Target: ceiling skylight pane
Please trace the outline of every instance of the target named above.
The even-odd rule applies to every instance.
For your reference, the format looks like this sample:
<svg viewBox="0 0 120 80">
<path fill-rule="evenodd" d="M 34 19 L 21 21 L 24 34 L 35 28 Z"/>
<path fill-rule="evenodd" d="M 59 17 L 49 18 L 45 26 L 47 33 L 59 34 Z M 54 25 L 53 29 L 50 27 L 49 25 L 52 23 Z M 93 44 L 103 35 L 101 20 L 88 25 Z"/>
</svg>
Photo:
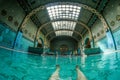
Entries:
<svg viewBox="0 0 120 80">
<path fill-rule="evenodd" d="M 68 31 L 60 30 L 62 31 L 57 31 L 55 32 L 56 36 L 72 36 L 73 32 L 74 31 Z"/>
<path fill-rule="evenodd" d="M 65 7 L 65 5 L 61 5 L 61 7 Z"/>
<path fill-rule="evenodd" d="M 56 4 L 52 5 L 47 5 L 47 10 L 51 20 L 55 19 L 53 20 L 58 19 L 59 16 L 59 19 L 70 19 L 77 20 L 78 19 L 81 7 L 76 5 L 77 4 L 66 4 L 68 5 L 64 4 Z M 75 16 L 77 16 L 77 18 L 73 18 L 73 16 L 77 15 Z M 57 15 L 55 16 L 50 16 L 52 15 Z M 58 13 L 60 14 L 57 14 Z M 76 13 L 77 14 L 75 14 L 75 13 Z M 68 17 L 68 15 L 69 15 L 69 16 Z M 61 16 L 61 17 L 60 18 L 60 16 Z"/>
<path fill-rule="evenodd" d="M 77 8 L 77 6 L 73 6 L 73 8 Z"/>
<path fill-rule="evenodd" d="M 66 8 L 70 7 L 68 6 L 70 5 L 66 5 Z"/>
</svg>

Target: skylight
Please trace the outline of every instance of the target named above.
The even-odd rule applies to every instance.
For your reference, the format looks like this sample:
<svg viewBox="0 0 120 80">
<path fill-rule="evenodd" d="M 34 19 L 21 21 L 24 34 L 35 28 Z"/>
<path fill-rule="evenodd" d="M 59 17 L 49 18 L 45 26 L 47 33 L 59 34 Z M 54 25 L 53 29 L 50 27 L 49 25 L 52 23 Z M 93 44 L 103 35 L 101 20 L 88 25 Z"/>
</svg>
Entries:
<svg viewBox="0 0 120 80">
<path fill-rule="evenodd" d="M 66 4 L 67 5 L 63 4 L 59 4 L 55 5 L 51 5 L 47 6 L 48 13 L 50 17 L 51 20 L 62 19 L 68 19 L 77 20 L 78 19 L 81 7 L 77 6 L 78 5 Z"/>
<path fill-rule="evenodd" d="M 60 30 L 62 31 L 57 31 L 55 32 L 56 36 L 62 36 L 60 35 L 67 36 L 72 36 L 73 32 L 74 31 L 68 31 Z"/>
<path fill-rule="evenodd" d="M 76 22 L 70 21 L 55 21 L 57 22 L 52 22 L 52 27 L 53 25 L 54 30 L 65 29 L 67 29 L 74 30 L 76 25 Z"/>
<path fill-rule="evenodd" d="M 65 18 L 67 20 L 73 20 L 77 21 L 80 13 L 81 7 L 76 3 L 69 3 L 65 2 L 61 2 L 59 3 L 51 3 L 46 5 L 46 6 L 48 13 L 49 16 L 51 21 L 58 20 L 62 20 L 63 18 L 64 21 L 58 21 L 52 22 L 53 29 L 56 30 L 60 30 L 62 31 L 57 31 L 55 32 L 56 36 L 64 35 L 71 36 L 72 36 L 73 32 L 74 31 L 66 31 L 69 29 L 70 30 L 74 30 L 76 25 L 76 22 L 70 21 L 65 21 Z"/>
</svg>

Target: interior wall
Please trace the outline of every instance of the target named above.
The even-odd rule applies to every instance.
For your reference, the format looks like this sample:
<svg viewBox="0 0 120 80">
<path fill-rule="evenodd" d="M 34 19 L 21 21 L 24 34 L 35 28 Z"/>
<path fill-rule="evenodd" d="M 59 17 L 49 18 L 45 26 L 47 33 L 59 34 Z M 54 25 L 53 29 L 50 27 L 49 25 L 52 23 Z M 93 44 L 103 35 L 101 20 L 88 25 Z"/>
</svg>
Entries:
<svg viewBox="0 0 120 80">
<path fill-rule="evenodd" d="M 0 23 L 0 46 L 4 46 L 7 47 L 12 48 L 15 37 L 15 35 L 16 35 L 14 31 L 10 30 L 8 26 L 6 24 L 2 23 Z"/>
<path fill-rule="evenodd" d="M 6 0 L 0 0 L 0 21 L 1 21 L 5 23 L 11 27 L 9 28 L 11 28 L 16 31 L 17 31 L 17 30 L 19 26 L 22 21 L 23 17 L 24 19 L 25 14 L 23 10 L 18 3 L 17 0 L 8 0 L 10 1 Z M 1 12 L 5 12 L 6 10 L 6 14 L 2 15 L 3 13 Z M 19 24 L 17 25 L 15 25 L 15 22 Z M 10 18 L 12 17 L 12 18 L 10 21 L 9 18 Z"/>
<path fill-rule="evenodd" d="M 118 0 L 115 1 L 111 0 L 110 0 L 103 13 L 103 15 L 104 15 L 106 19 L 108 24 L 112 30 L 115 40 L 117 47 L 117 49 L 120 49 L 120 38 L 118 36 L 120 33 L 120 12 L 119 14 L 120 10 L 120 1 Z M 103 27 L 103 25 L 100 20 L 97 20 L 93 26 L 92 25 L 92 30 L 94 37 L 96 46 L 101 48 L 103 52 L 104 51 L 107 49 L 108 49 L 107 39 L 106 36 L 106 32 Z"/>
<path fill-rule="evenodd" d="M 69 51 L 73 50 L 71 51 L 77 50 L 78 46 L 78 42 L 73 39 L 69 37 L 66 38 L 64 37 L 60 38 L 54 38 L 50 43 L 50 49 L 53 51 L 60 51 L 60 49 L 62 45 L 66 45 L 67 46 Z"/>
<path fill-rule="evenodd" d="M 10 49 L 13 45 L 13 43 L 15 39 L 16 33 L 22 21 L 25 16 L 25 13 L 23 9 L 22 9 L 17 1 L 18 0 L 0 0 L 0 7 L 1 5 L 0 12 L 0 31 L 1 29 L 0 36 L 0 44 L 1 46 L 10 47 Z M 17 49 L 27 51 L 28 47 L 30 46 L 34 46 L 34 43 L 33 42 L 36 34 L 37 28 L 34 23 L 30 20 L 28 20 L 27 24 L 24 26 L 26 26 L 23 30 L 23 36 L 21 40 L 19 46 L 18 44 L 16 45 Z M 7 31 L 9 32 L 6 32 Z"/>
<path fill-rule="evenodd" d="M 13 43 L 16 35 L 15 31 L 11 30 L 6 24 L 2 23 L 0 23 L 0 46 L 9 47 L 7 48 L 12 48 L 13 47 Z M 17 43 L 15 47 L 17 50 L 27 51 L 29 46 L 33 46 L 33 42 L 24 37 L 23 37 L 18 45 Z"/>
</svg>

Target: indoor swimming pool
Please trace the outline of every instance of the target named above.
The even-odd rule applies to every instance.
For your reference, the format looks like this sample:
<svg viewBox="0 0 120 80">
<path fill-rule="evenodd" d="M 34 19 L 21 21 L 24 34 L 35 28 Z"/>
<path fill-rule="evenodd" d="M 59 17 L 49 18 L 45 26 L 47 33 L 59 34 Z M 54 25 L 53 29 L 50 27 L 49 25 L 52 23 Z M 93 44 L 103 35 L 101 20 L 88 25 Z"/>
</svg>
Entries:
<svg viewBox="0 0 120 80">
<path fill-rule="evenodd" d="M 42 56 L 31 54 L 21 53 L 10 51 L 4 49 L 0 49 L 0 80 L 48 80 L 48 79 L 55 70 L 56 69 L 56 65 L 59 64 L 60 66 L 60 80 L 76 80 L 77 75 L 76 73 L 75 66 L 78 65 L 79 65 L 82 72 L 84 73 L 88 80 L 119 80 L 120 78 L 120 54 L 118 51 L 117 53 L 105 54 L 89 56 L 85 59 L 85 61 L 79 56 L 56 56 Z"/>
</svg>

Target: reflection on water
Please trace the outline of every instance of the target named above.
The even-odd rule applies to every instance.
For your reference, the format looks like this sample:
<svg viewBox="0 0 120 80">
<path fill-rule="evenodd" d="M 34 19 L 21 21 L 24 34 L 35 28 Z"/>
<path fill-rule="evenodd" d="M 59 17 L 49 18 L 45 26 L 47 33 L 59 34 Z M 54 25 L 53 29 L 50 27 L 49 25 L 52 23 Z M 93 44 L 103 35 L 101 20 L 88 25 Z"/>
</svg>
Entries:
<svg viewBox="0 0 120 80">
<path fill-rule="evenodd" d="M 82 58 L 79 56 L 59 56 L 59 54 L 56 58 L 56 56 L 42 56 L 30 54 L 29 55 L 24 53 L 18 53 L 5 50 L 1 49 L 0 50 L 0 80 L 48 80 L 48 79 L 55 70 L 56 69 L 56 65 L 59 64 L 61 69 L 60 70 L 60 76 L 61 80 L 76 80 L 77 75 L 76 73 L 75 66 L 78 65 L 80 66 L 80 70 L 85 74 L 88 79 L 89 80 L 119 80 L 120 72 L 120 53 L 115 53 L 104 55 L 105 54 L 91 56 L 87 56 L 87 58 L 85 58 L 85 60 L 84 64 L 80 62 Z"/>
</svg>

